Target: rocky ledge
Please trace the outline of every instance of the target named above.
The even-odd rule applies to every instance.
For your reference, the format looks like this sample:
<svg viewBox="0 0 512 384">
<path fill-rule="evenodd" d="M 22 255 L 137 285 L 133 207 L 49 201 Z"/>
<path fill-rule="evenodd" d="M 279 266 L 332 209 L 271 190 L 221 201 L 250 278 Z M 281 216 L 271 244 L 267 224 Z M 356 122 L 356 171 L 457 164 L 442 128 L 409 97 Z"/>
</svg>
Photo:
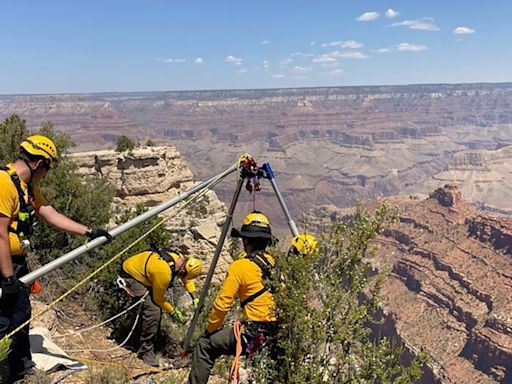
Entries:
<svg viewBox="0 0 512 384">
<path fill-rule="evenodd" d="M 192 173 L 178 151 L 173 147 L 164 147 L 142 147 L 129 152 L 120 153 L 110 150 L 77 153 L 70 155 L 78 166 L 80 172 L 84 177 L 91 176 L 100 176 L 108 179 L 115 188 L 116 195 L 114 203 L 117 211 L 127 208 L 131 208 L 141 203 L 150 208 L 175 197 L 195 184 Z M 206 262 L 207 267 L 212 256 L 226 216 L 226 208 L 213 191 L 209 191 L 199 200 L 179 212 L 177 206 L 164 211 L 161 215 L 167 219 L 166 227 L 173 233 L 176 246 L 193 256 L 198 257 Z M 220 257 L 216 270 L 217 277 L 223 276 L 231 260 L 226 246 Z"/>
</svg>

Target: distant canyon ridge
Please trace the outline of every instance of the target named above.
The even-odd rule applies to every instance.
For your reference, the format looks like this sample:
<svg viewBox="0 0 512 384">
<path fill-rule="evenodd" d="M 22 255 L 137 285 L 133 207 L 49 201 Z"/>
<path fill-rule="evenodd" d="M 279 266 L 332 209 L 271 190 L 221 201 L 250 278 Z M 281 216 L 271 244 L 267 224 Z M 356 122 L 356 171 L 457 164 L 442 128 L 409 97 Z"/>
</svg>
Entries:
<svg viewBox="0 0 512 384">
<path fill-rule="evenodd" d="M 68 133 L 77 144 L 77 151 L 112 148 L 120 135 L 126 135 L 142 145 L 150 138 L 154 143 L 176 145 L 192 170 L 196 179 L 205 179 L 232 165 L 241 153 L 251 153 L 260 163 L 269 162 L 275 171 L 278 182 L 297 220 L 314 206 L 327 205 L 346 207 L 371 198 L 394 195 L 426 195 L 438 186 L 454 182 L 460 184 L 465 198 L 480 208 L 506 214 L 512 213 L 512 111 L 512 83 L 491 84 L 459 84 L 281 89 L 40 95 L 0 95 L 0 119 L 16 112 L 27 121 L 29 128 L 38 128 L 44 120 L 51 120 L 58 130 Z M 280 227 L 286 226 L 268 183 L 264 183 L 262 192 L 256 196 L 256 208 L 269 212 Z M 232 178 L 217 187 L 216 191 L 223 202 L 230 200 L 236 183 Z M 244 193 L 244 210 L 253 209 L 252 197 Z"/>
</svg>

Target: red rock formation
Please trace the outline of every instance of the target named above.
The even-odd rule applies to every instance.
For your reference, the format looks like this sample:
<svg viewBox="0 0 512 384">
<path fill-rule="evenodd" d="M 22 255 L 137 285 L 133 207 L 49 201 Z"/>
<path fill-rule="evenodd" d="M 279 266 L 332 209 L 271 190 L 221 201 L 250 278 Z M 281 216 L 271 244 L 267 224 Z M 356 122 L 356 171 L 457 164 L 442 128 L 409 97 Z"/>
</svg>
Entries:
<svg viewBox="0 0 512 384">
<path fill-rule="evenodd" d="M 478 212 L 463 200 L 460 190 L 457 185 L 447 185 L 432 193 L 428 199 L 422 201 L 416 200 L 394 199 L 388 201 L 399 209 L 399 221 L 383 233 L 377 240 L 380 245 L 375 261 L 377 268 L 390 271 L 383 288 L 385 299 L 384 311 L 391 319 L 386 321 L 382 334 L 397 335 L 411 352 L 425 347 L 431 354 L 433 361 L 422 382 L 463 383 L 512 382 L 512 220 L 487 216 Z"/>
</svg>

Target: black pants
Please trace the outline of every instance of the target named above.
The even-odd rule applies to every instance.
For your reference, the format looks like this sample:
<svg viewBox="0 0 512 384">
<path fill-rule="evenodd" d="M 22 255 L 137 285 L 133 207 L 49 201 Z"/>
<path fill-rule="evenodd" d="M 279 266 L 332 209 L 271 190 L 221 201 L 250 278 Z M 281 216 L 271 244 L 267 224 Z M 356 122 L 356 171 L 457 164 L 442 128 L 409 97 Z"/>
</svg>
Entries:
<svg viewBox="0 0 512 384">
<path fill-rule="evenodd" d="M 206 384 L 208 380 L 216 359 L 223 355 L 235 355 L 236 347 L 236 340 L 234 334 L 233 328 L 231 327 L 219 330 L 208 337 L 202 337 L 198 342 L 194 350 L 192 358 L 192 367 L 189 376 L 189 384 Z M 260 335 L 265 344 L 271 343 L 276 327 L 276 323 L 252 322 L 245 322 L 242 337 L 242 345 L 245 355 L 252 355 L 258 352 L 262 345 L 254 346 L 252 345 Z"/>
<path fill-rule="evenodd" d="M 153 302 L 151 290 L 142 303 L 142 319 L 140 339 L 140 345 L 138 351 L 140 355 L 153 351 L 155 340 L 160 328 L 162 315 L 162 311 L 160 307 Z M 125 278 L 123 275 L 127 283 L 129 289 L 133 292 L 137 299 L 140 299 L 146 292 L 149 289 L 137 280 L 130 276 Z"/>
<path fill-rule="evenodd" d="M 0 298 L 0 339 L 19 326 L 31 318 L 31 307 L 28 288 L 22 284 L 16 294 L 4 295 Z M 30 348 L 29 333 L 29 324 L 13 335 L 11 344 L 8 362 L 8 369 L 4 365 L 0 371 L 0 383 L 11 383 L 16 380 L 22 378 L 24 375 L 33 365 Z M 13 259 L 15 273 L 18 278 L 22 277 L 28 273 L 28 268 L 24 258 L 17 260 Z"/>
</svg>

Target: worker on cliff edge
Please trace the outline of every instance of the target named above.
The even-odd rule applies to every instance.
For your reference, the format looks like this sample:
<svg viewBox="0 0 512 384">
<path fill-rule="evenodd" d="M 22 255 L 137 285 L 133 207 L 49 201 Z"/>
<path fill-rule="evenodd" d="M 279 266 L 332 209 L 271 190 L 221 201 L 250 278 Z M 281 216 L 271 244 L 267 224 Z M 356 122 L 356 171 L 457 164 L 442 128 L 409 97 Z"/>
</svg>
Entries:
<svg viewBox="0 0 512 384">
<path fill-rule="evenodd" d="M 235 355 L 236 341 L 233 327 L 221 328 L 225 317 L 232 307 L 235 297 L 239 297 L 244 316 L 242 338 L 243 354 L 248 355 L 257 353 L 261 348 L 263 344 L 270 344 L 277 328 L 274 297 L 267 286 L 265 280 L 270 278 L 275 265 L 275 258 L 265 250 L 273 240 L 271 228 L 268 218 L 260 212 L 255 211 L 245 217 L 240 230 L 232 228 L 231 237 L 242 238 L 244 249 L 244 255 L 232 263 L 229 268 L 226 277 L 214 302 L 209 317 L 205 333 L 196 346 L 193 353 L 192 366 L 189 378 L 189 383 L 196 384 L 206 384 L 216 359 L 222 355 Z"/>
<path fill-rule="evenodd" d="M 71 219 L 58 211 L 44 199 L 37 184 L 57 165 L 57 148 L 52 140 L 43 135 L 33 135 L 24 140 L 20 145 L 20 152 L 17 160 L 0 169 L 0 283 L 2 290 L 0 301 L 0 339 L 31 318 L 31 309 L 28 286 L 17 280 L 29 272 L 26 257 L 32 230 L 36 217 L 42 219 L 58 230 L 74 234 L 84 235 L 92 239 L 103 236 L 110 241 L 113 237 L 105 230 L 100 228 L 92 229 Z M 12 337 L 11 349 L 7 360 L 0 363 L 0 383 L 9 383 L 22 378 L 34 365 L 31 356 L 29 338 L 29 324 Z"/>
<path fill-rule="evenodd" d="M 165 249 L 143 251 L 128 258 L 123 263 L 120 275 L 121 285 L 126 286 L 125 290 L 133 297 L 140 299 L 145 296 L 142 306 L 142 323 L 138 356 L 147 364 L 158 368 L 159 362 L 154 351 L 154 342 L 159 330 L 163 311 L 170 314 L 177 323 L 184 323 L 186 319 L 180 310 L 169 303 L 165 297 L 166 291 L 173 282 L 176 276 L 181 279 L 192 299 L 192 303 L 195 308 L 199 301 L 193 279 L 199 276 L 202 271 L 202 263 L 199 259 L 192 257 L 185 258 L 181 255 Z"/>
</svg>

